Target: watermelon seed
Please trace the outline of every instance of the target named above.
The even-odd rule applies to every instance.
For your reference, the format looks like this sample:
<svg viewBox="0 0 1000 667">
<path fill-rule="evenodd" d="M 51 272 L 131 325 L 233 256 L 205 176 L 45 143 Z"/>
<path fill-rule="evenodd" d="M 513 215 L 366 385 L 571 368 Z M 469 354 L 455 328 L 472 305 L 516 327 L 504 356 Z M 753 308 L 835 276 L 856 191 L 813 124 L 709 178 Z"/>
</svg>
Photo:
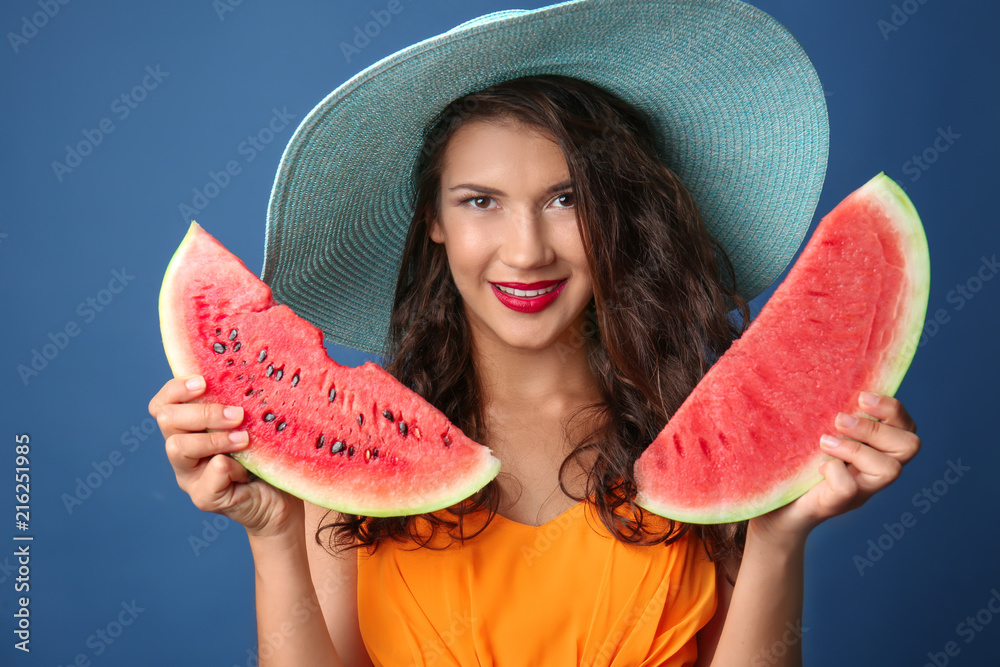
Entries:
<svg viewBox="0 0 1000 667">
<path fill-rule="evenodd" d="M 443 438 L 443 443 L 444 441 L 445 446 L 450 446 L 451 442 L 449 436 L 445 435 Z"/>
<path fill-rule="evenodd" d="M 286 422 L 282 421 L 277 424 L 277 431 L 280 432 L 284 430 L 286 426 Z"/>
<path fill-rule="evenodd" d="M 217 342 L 213 345 L 213 349 L 216 353 L 221 354 L 225 352 L 226 350 L 226 346 L 218 342 Z"/>
<path fill-rule="evenodd" d="M 348 449 L 348 457 L 353 457 L 354 453 L 354 446 L 350 446 Z"/>
<path fill-rule="evenodd" d="M 277 369 L 275 377 L 276 380 L 280 381 L 283 375 L 283 367 L 278 369 Z"/>
<path fill-rule="evenodd" d="M 335 387 L 331 386 L 329 393 L 329 402 L 333 402 L 335 400 L 336 396 L 336 391 Z"/>
<path fill-rule="evenodd" d="M 359 426 L 363 425 L 363 415 L 361 414 L 359 414 L 357 418 L 357 419 Z"/>
<path fill-rule="evenodd" d="M 221 328 L 217 328 L 214 334 L 218 336 L 222 334 L 222 332 Z"/>
<path fill-rule="evenodd" d="M 263 415 L 263 420 L 266 422 L 270 422 L 274 420 L 275 416 L 272 412 L 268 412 Z"/>
<path fill-rule="evenodd" d="M 294 387 L 299 383 L 300 377 L 298 373 L 296 373 L 292 378 L 291 382 L 291 386 Z"/>
<path fill-rule="evenodd" d="M 241 366 L 246 366 L 246 361 L 244 360 L 242 361 L 241 362 Z"/>
<path fill-rule="evenodd" d="M 400 434 L 404 437 L 407 435 L 408 429 L 407 424 L 404 422 L 402 420 L 399 424 L 399 430 Z"/>
<path fill-rule="evenodd" d="M 258 357 L 258 363 L 261 363 L 266 359 L 267 355 L 267 351 L 265 350 L 261 350 Z"/>
<path fill-rule="evenodd" d="M 262 395 L 264 391 L 265 390 L 261 389 L 256 392 L 258 397 L 259 396 Z"/>
<path fill-rule="evenodd" d="M 331 445 L 330 453 L 333 454 L 339 453 L 343 451 L 345 447 L 345 443 L 338 440 Z M 354 454 L 353 453 L 353 447 L 351 447 L 350 455 Z"/>
<path fill-rule="evenodd" d="M 233 346 L 233 350 L 237 352 L 240 348 L 241 350 L 241 342 L 239 342 L 237 341 Z"/>
<path fill-rule="evenodd" d="M 378 455 L 378 448 L 374 448 L 372 452 L 372 458 L 376 458 Z"/>
<path fill-rule="evenodd" d="M 254 391 L 252 387 L 246 391 L 245 396 L 248 397 L 252 395 Z"/>
<path fill-rule="evenodd" d="M 371 459 L 371 450 L 365 450 L 365 460 L 367 461 Z"/>
<path fill-rule="evenodd" d="M 232 359 L 227 359 L 225 365 L 228 366 L 232 366 L 234 362 L 233 361 Z"/>
<path fill-rule="evenodd" d="M 325 435 L 321 434 L 318 438 L 316 444 L 316 448 L 318 449 L 322 448 L 325 444 Z"/>
<path fill-rule="evenodd" d="M 272 376 L 274 372 L 274 368 L 273 364 L 270 364 L 267 369 L 266 372 L 266 377 L 270 377 Z"/>
<path fill-rule="evenodd" d="M 387 410 L 383 410 L 382 414 L 388 421 L 393 422 L 394 418 L 393 414 L 390 410 L 386 409 Z"/>
<path fill-rule="evenodd" d="M 232 341 L 236 339 L 238 335 L 238 330 L 234 328 L 235 329 L 232 329 L 229 335 L 229 340 Z"/>
</svg>

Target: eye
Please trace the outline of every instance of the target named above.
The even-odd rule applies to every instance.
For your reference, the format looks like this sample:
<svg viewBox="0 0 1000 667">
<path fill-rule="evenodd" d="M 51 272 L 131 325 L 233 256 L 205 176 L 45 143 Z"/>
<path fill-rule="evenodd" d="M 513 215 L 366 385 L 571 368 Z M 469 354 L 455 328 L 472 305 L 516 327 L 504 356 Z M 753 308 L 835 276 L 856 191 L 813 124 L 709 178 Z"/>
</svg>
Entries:
<svg viewBox="0 0 1000 667">
<path fill-rule="evenodd" d="M 471 203 L 473 207 L 482 210 L 487 210 L 491 208 L 490 203 L 493 202 L 493 198 L 488 196 L 474 196 L 466 199 L 461 202 L 462 206 Z"/>
<path fill-rule="evenodd" d="M 561 203 L 557 208 L 572 208 L 575 204 L 575 198 L 573 192 L 568 192 L 559 195 L 552 201 Z"/>
</svg>

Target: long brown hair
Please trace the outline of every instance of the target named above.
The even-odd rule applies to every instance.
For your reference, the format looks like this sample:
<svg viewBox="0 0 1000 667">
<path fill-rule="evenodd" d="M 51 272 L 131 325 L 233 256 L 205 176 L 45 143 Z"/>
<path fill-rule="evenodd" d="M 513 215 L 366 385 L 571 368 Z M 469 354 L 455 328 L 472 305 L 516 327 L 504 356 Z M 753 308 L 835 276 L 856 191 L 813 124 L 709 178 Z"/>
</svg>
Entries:
<svg viewBox="0 0 1000 667">
<path fill-rule="evenodd" d="M 445 148 L 456 129 L 470 120 L 515 121 L 544 130 L 558 142 L 567 162 L 573 187 L 578 223 L 594 285 L 594 297 L 586 308 L 586 323 L 574 337 L 585 350 L 600 390 L 601 402 L 581 408 L 573 416 L 589 415 L 598 426 L 578 443 L 559 468 L 562 492 L 581 502 L 564 487 L 563 478 L 574 458 L 589 454 L 595 461 L 587 476 L 586 495 L 610 533 L 623 542 L 647 546 L 672 543 L 693 527 L 714 560 L 741 555 L 747 523 L 695 527 L 669 520 L 666 532 L 649 531 L 643 509 L 635 505 L 634 463 L 716 359 L 749 324 L 749 308 L 736 292 L 735 276 L 725 252 L 708 234 L 689 192 L 659 156 L 649 121 L 636 109 L 593 84 L 565 76 L 541 75 L 511 80 L 458 99 L 440 113 L 427 132 L 414 175 L 416 200 L 398 279 L 385 355 L 387 371 L 433 404 L 472 439 L 485 443 L 485 408 L 472 355 L 472 338 L 443 246 L 430 241 L 428 229 L 440 205 L 440 179 Z M 329 545 L 375 547 L 386 538 L 428 544 L 416 534 L 413 517 L 376 518 L 344 514 L 341 521 L 324 525 L 319 531 L 332 530 Z M 420 516 L 459 540 L 472 538 L 494 518 L 500 501 L 500 487 L 496 480 L 450 510 L 455 521 L 430 513 Z M 463 530 L 463 516 L 487 510 L 487 522 L 470 535 Z"/>
</svg>

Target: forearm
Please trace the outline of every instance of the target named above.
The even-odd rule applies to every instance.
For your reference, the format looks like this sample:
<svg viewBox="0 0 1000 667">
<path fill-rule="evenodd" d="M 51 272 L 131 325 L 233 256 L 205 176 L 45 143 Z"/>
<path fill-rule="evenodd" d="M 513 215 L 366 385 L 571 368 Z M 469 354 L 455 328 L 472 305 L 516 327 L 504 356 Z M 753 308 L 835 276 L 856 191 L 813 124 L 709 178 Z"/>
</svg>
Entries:
<svg viewBox="0 0 1000 667">
<path fill-rule="evenodd" d="M 305 541 L 300 530 L 297 535 L 286 537 L 249 537 L 255 565 L 256 602 L 259 660 L 260 667 L 299 667 L 307 665 L 342 667 L 342 662 L 334 646 L 320 607 L 316 591 L 310 576 Z"/>
<path fill-rule="evenodd" d="M 726 618 L 711 665 L 715 667 L 764 666 L 800 667 L 802 663 L 801 650 L 804 565 L 804 542 L 779 547 L 771 544 L 755 531 L 751 522 L 745 549 Z"/>
</svg>

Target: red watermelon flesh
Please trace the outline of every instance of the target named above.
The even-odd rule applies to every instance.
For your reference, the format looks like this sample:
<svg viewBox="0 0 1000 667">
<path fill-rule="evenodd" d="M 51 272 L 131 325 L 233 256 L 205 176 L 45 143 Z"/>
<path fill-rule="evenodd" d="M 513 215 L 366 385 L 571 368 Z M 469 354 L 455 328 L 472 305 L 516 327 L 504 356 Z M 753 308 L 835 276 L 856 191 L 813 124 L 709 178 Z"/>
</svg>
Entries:
<svg viewBox="0 0 1000 667">
<path fill-rule="evenodd" d="M 845 199 L 821 221 L 792 269 L 745 333 L 709 371 L 635 464 L 638 504 L 656 514 L 686 522 L 707 524 L 737 521 L 757 516 L 789 503 L 823 479 L 817 468 L 830 457 L 820 451 L 819 440 L 822 434 L 838 434 L 834 421 L 838 411 L 862 416 L 857 403 L 861 390 L 893 396 L 911 362 L 924 323 L 929 287 L 929 260 L 926 239 L 917 213 L 903 191 L 882 173 Z"/>
<path fill-rule="evenodd" d="M 271 290 L 239 260 L 194 221 L 164 274 L 159 303 L 162 338 L 169 364 L 176 377 L 199 373 L 206 378 L 206 391 L 199 401 L 244 407 L 243 427 L 249 432 L 250 447 L 232 455 L 250 471 L 275 486 L 315 504 L 347 513 L 375 516 L 409 515 L 433 511 L 455 504 L 485 486 L 499 471 L 500 463 L 486 447 L 471 440 L 434 407 L 371 361 L 357 368 L 341 366 L 326 355 L 321 331 L 272 300 Z"/>
</svg>

